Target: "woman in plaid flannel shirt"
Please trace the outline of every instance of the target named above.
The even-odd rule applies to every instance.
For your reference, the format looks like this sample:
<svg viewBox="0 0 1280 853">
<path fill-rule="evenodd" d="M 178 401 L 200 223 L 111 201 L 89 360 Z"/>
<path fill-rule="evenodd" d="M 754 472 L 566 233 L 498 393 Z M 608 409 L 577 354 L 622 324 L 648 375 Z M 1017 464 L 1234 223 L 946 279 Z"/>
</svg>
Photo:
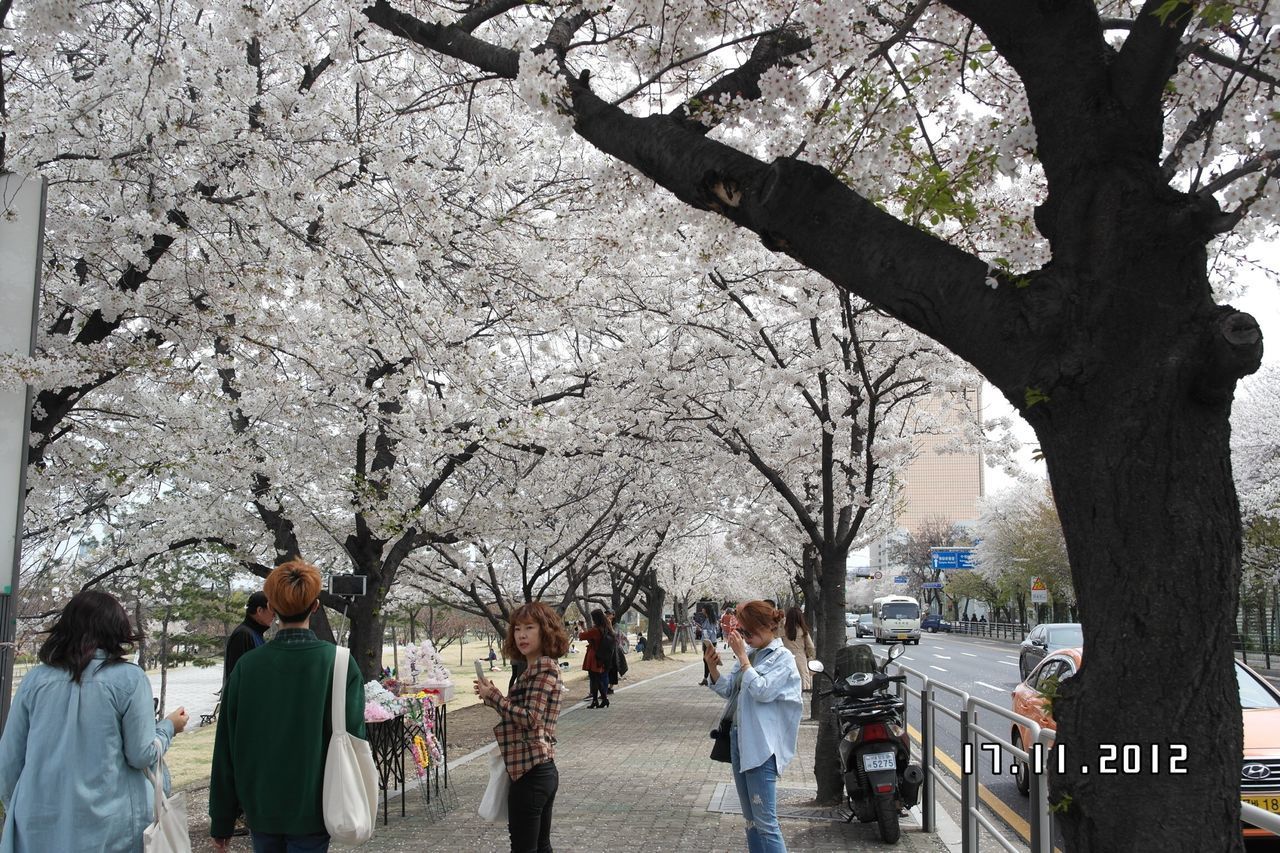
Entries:
<svg viewBox="0 0 1280 853">
<path fill-rule="evenodd" d="M 508 793 L 508 823 L 512 853 L 551 853 L 550 833 L 553 804 L 558 786 L 558 773 L 554 763 L 555 731 L 563 690 L 557 659 L 566 653 L 569 643 L 561 617 L 543 602 L 530 602 L 512 612 L 503 648 L 507 658 L 526 660 L 528 666 L 515 682 L 506 698 L 489 679 L 476 679 L 475 690 L 484 703 L 497 711 L 501 719 L 494 732 L 512 782 Z"/>
</svg>

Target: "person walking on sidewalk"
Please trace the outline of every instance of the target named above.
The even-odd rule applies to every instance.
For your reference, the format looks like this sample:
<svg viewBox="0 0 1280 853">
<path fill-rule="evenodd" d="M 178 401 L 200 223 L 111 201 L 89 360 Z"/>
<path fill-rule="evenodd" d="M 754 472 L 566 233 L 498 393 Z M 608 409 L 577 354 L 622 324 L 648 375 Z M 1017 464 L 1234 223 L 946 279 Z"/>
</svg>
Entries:
<svg viewBox="0 0 1280 853">
<path fill-rule="evenodd" d="M 612 628 L 602 610 L 596 609 L 590 614 L 594 627 L 581 633 L 578 638 L 587 641 L 588 647 L 582 668 L 589 673 L 591 703 L 588 708 L 606 708 L 610 706 L 609 695 L 610 690 L 609 667 L 614 658 L 616 643 Z"/>
<path fill-rule="evenodd" d="M 792 653 L 802 684 L 802 690 L 806 692 L 811 690 L 812 675 L 808 669 L 808 662 L 816 653 L 803 612 L 800 608 L 793 606 L 787 610 L 782 641 L 785 648 Z"/>
<path fill-rule="evenodd" d="M 0 796 L 5 812 L 0 848 L 5 853 L 52 853 L 56 851 L 94 850 L 103 853 L 142 853 L 144 831 L 153 818 L 153 787 L 144 774 L 168 748 L 174 735 L 182 732 L 189 718 L 182 707 L 156 723 L 151 685 L 144 671 L 124 658 L 142 635 L 133 631 L 123 606 L 111 594 L 91 589 L 76 594 L 60 614 L 37 653 L 41 663 L 20 681 L 0 743 Z"/>
<path fill-rule="evenodd" d="M 722 678 L 720 657 L 714 647 L 707 647 L 703 655 L 710 673 L 710 689 L 727 700 L 723 718 L 731 721 L 730 736 L 731 765 L 746 827 L 748 853 L 785 853 L 786 849 L 776 813 L 776 788 L 778 778 L 795 754 L 802 708 L 801 681 L 792 656 L 774 630 L 784 614 L 762 601 L 749 601 L 737 609 L 738 629 L 726 638 L 736 661 Z"/>
<path fill-rule="evenodd" d="M 317 568 L 297 558 L 276 567 L 266 579 L 264 590 L 281 624 L 272 640 L 239 660 L 231 673 L 223 699 L 214 742 L 208 806 L 211 838 L 217 851 L 227 851 L 239 810 L 243 809 L 255 853 L 326 853 L 330 842 L 323 817 L 322 788 L 327 747 L 331 734 L 331 693 L 335 653 L 349 655 L 345 693 L 347 732 L 364 739 L 364 688 L 360 670 L 349 650 L 318 639 L 309 627 L 309 619 L 318 607 L 322 580 Z"/>
<path fill-rule="evenodd" d="M 555 762 L 555 732 L 564 689 L 557 660 L 567 652 L 569 641 L 560 617 L 543 602 L 529 602 L 512 612 L 503 650 L 513 660 L 522 659 L 528 664 L 506 698 L 487 678 L 474 681 L 476 693 L 486 705 L 496 710 L 501 719 L 494 731 L 511 783 L 508 794 L 508 825 L 512 853 L 553 853 L 550 838 L 553 806 L 559 779 Z"/>
</svg>

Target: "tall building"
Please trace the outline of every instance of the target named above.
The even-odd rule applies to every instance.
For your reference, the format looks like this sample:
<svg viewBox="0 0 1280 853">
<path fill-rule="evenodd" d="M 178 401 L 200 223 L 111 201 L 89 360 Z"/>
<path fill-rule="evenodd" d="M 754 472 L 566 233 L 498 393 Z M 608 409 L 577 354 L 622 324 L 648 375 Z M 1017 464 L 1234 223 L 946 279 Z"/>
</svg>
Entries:
<svg viewBox="0 0 1280 853">
<path fill-rule="evenodd" d="M 981 387 L 964 391 L 963 405 L 947 407 L 940 398 L 931 399 L 926 415 L 938 420 L 938 429 L 915 436 L 915 457 L 906 470 L 896 513 L 896 536 L 906 532 L 915 536 L 929 520 L 940 519 L 949 524 L 973 524 L 979 517 L 978 504 L 985 490 L 983 456 L 978 450 L 959 453 L 939 453 L 938 449 L 953 441 L 957 431 L 981 422 Z M 869 547 L 869 569 L 854 572 L 863 577 L 881 574 L 881 578 L 872 583 L 865 580 L 855 582 L 848 592 L 850 601 L 893 592 L 890 540 L 894 533 L 874 541 Z"/>
</svg>

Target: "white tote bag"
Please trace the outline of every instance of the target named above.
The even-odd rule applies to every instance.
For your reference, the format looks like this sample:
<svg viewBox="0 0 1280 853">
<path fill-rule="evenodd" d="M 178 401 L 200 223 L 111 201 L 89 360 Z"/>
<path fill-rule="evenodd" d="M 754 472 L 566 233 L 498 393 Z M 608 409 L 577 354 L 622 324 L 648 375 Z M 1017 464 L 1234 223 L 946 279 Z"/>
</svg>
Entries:
<svg viewBox="0 0 1280 853">
<path fill-rule="evenodd" d="M 165 776 L 164 744 L 157 738 L 157 761 L 154 769 L 143 770 L 144 774 L 152 783 L 154 791 L 154 821 L 143 832 L 143 850 L 147 853 L 191 853 L 192 849 L 189 835 L 185 793 L 174 793 L 166 798 L 163 792 L 163 780 Z"/>
<path fill-rule="evenodd" d="M 489 759 L 490 778 L 478 809 L 479 816 L 487 822 L 493 823 L 507 821 L 507 805 L 510 780 L 500 748 L 491 753 Z"/>
<path fill-rule="evenodd" d="M 331 709 L 332 733 L 328 747 L 323 782 L 322 806 L 326 830 L 333 839 L 345 844 L 357 845 L 368 841 L 374 833 L 379 793 L 377 771 L 369 743 L 349 734 L 346 725 L 346 678 L 350 656 L 345 649 L 335 646 Z"/>
</svg>

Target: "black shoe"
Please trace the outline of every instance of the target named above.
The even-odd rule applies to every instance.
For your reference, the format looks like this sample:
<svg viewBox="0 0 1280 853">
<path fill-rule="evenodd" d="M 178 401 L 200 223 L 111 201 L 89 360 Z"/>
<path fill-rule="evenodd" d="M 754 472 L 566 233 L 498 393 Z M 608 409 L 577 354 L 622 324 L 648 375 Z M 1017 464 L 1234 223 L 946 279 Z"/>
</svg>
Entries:
<svg viewBox="0 0 1280 853">
<path fill-rule="evenodd" d="M 593 698 L 591 702 L 587 707 L 592 709 L 600 707 L 597 699 Z"/>
<path fill-rule="evenodd" d="M 708 684 L 708 680 L 704 678 L 704 679 L 699 682 L 700 687 L 701 686 L 705 686 Z"/>
<path fill-rule="evenodd" d="M 603 709 L 604 708 L 608 708 L 610 704 L 607 698 L 599 707 Z"/>
<path fill-rule="evenodd" d="M 614 692 L 613 688 L 611 688 L 606 692 L 610 695 L 612 695 Z"/>
</svg>

